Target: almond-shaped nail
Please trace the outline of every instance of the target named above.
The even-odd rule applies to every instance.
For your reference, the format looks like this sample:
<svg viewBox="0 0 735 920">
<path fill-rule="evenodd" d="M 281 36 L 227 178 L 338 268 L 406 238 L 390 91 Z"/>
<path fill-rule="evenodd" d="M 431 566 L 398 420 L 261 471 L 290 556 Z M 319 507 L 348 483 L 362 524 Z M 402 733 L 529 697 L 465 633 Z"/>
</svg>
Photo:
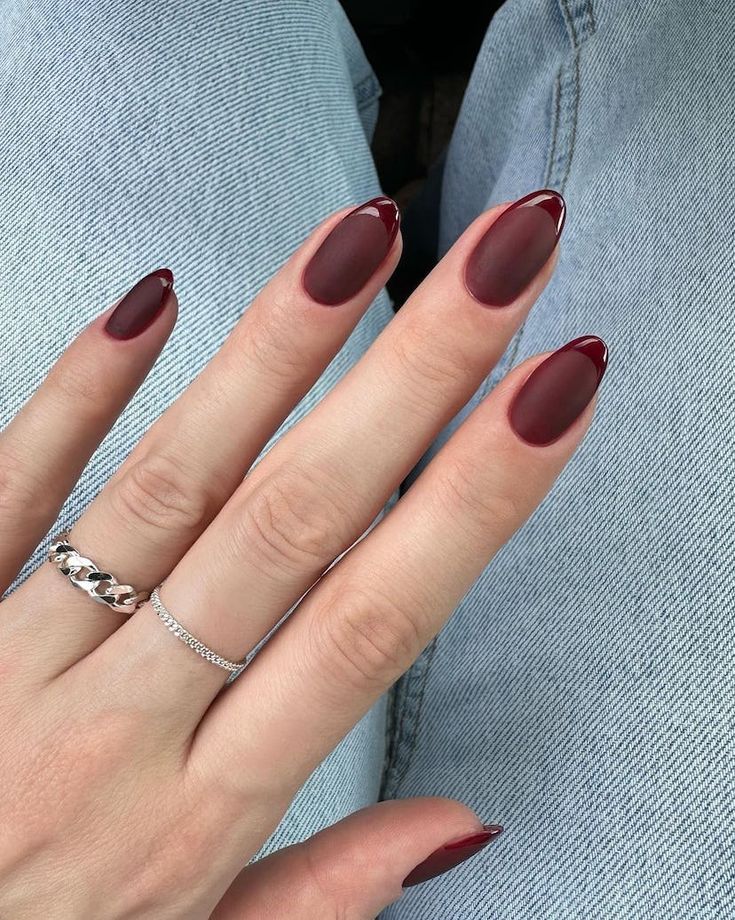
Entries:
<svg viewBox="0 0 735 920">
<path fill-rule="evenodd" d="M 403 888 L 413 886 L 442 874 L 475 855 L 501 834 L 503 830 L 502 826 L 496 825 L 484 825 L 483 830 L 474 834 L 449 842 L 437 850 L 410 872 L 403 883 Z"/>
<path fill-rule="evenodd" d="M 522 439 L 533 445 L 545 446 L 558 439 L 582 413 L 593 397 L 598 388 L 607 367 L 607 348 L 603 340 L 595 336 L 584 336 L 571 341 L 545 359 L 531 374 L 514 397 L 509 410 L 509 420 L 512 428 Z"/>
<path fill-rule="evenodd" d="M 105 331 L 114 338 L 124 340 L 133 338 L 145 331 L 163 311 L 174 281 L 172 272 L 167 268 L 161 268 L 149 274 L 136 283 L 132 289 L 125 295 L 115 308 L 105 324 Z"/>
<path fill-rule="evenodd" d="M 563 197 L 556 191 L 545 189 L 529 194 L 508 207 L 487 230 L 470 256 L 465 267 L 465 284 L 470 293 L 484 305 L 500 307 L 513 303 L 536 276 L 552 254 L 558 242 L 564 224 L 566 209 Z"/>
<path fill-rule="evenodd" d="M 312 299 L 324 305 L 335 306 L 343 303 L 356 295 L 364 286 L 387 256 L 397 235 L 400 223 L 400 213 L 397 205 L 391 198 L 381 196 L 370 200 L 347 214 L 331 231 L 314 254 L 304 270 L 302 281 L 304 289 Z"/>
</svg>

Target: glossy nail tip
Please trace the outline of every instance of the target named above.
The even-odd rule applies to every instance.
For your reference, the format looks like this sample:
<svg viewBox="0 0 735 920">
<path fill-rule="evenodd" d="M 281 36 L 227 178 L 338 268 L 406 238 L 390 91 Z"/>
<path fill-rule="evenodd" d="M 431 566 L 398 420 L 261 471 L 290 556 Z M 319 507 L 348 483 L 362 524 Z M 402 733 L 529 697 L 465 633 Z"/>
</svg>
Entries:
<svg viewBox="0 0 735 920">
<path fill-rule="evenodd" d="M 160 268 L 151 273 L 151 275 L 157 277 L 161 282 L 165 289 L 169 289 L 173 288 L 174 278 L 172 271 L 167 268 Z"/>
<path fill-rule="evenodd" d="M 104 327 L 106 332 L 114 338 L 124 340 L 134 338 L 148 328 L 162 312 L 174 283 L 173 273 L 167 268 L 160 268 L 144 277 L 123 297 L 108 319 Z"/>
<path fill-rule="evenodd" d="M 400 212 L 395 202 L 388 197 L 378 196 L 357 207 L 343 218 L 328 235 L 314 254 L 304 270 L 302 284 L 307 294 L 315 301 L 326 306 L 338 306 L 358 294 L 387 256 L 397 236 L 400 225 Z"/>
<path fill-rule="evenodd" d="M 563 197 L 555 190 L 543 189 L 525 196 L 508 207 L 487 230 L 468 259 L 465 269 L 465 285 L 472 296 L 486 306 L 501 307 L 511 304 L 520 296 L 544 266 L 556 247 L 565 222 L 566 206 Z"/>
<path fill-rule="evenodd" d="M 560 193 L 551 189 L 544 189 L 530 194 L 518 202 L 518 206 L 531 206 L 540 208 L 548 214 L 553 222 L 555 235 L 557 242 L 561 234 L 565 223 L 566 213 L 566 202 Z"/>
<path fill-rule="evenodd" d="M 597 336 L 584 336 L 573 340 L 566 345 L 560 350 L 575 350 L 586 355 L 594 363 L 598 377 L 597 381 L 598 385 L 604 374 L 607 367 L 608 357 L 608 351 L 606 343 Z"/>
<path fill-rule="evenodd" d="M 410 887 L 421 883 L 446 872 L 475 855 L 483 849 L 503 832 L 502 826 L 496 825 L 484 825 L 482 831 L 473 834 L 448 843 L 433 853 L 410 873 L 403 882 L 403 887 Z"/>
<path fill-rule="evenodd" d="M 395 201 L 387 196 L 378 196 L 360 206 L 347 216 L 366 215 L 379 218 L 385 228 L 387 249 L 389 249 L 395 240 L 400 226 L 400 211 Z"/>
<path fill-rule="evenodd" d="M 607 367 L 607 345 L 597 336 L 584 336 L 571 341 L 552 354 L 533 371 L 515 396 L 509 411 L 509 422 L 516 434 L 530 445 L 545 446 L 555 441 L 567 431 L 589 404 L 598 388 Z"/>
</svg>

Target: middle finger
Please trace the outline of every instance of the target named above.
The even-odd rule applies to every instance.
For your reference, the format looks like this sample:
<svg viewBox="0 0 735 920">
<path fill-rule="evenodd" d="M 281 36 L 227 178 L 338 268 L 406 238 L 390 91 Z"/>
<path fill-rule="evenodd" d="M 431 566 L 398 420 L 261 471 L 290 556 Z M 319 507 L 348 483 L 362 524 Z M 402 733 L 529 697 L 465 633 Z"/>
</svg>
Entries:
<svg viewBox="0 0 735 920">
<path fill-rule="evenodd" d="M 218 516 L 167 579 L 161 591 L 163 603 L 184 628 L 225 658 L 238 660 L 266 634 L 336 558 L 361 535 L 440 430 L 468 400 L 500 356 L 550 276 L 564 214 L 564 202 L 557 193 L 542 190 L 507 208 L 499 207 L 477 219 L 377 339 L 364 357 L 300 424 L 294 426 L 246 478 Z M 155 671 L 156 694 L 164 709 L 177 708 L 184 689 L 189 702 L 180 715 L 189 730 L 222 685 L 226 674 L 168 634 L 148 603 L 99 652 L 106 667 L 112 657 L 124 671 Z M 196 690 L 188 685 L 196 674 Z"/>
</svg>

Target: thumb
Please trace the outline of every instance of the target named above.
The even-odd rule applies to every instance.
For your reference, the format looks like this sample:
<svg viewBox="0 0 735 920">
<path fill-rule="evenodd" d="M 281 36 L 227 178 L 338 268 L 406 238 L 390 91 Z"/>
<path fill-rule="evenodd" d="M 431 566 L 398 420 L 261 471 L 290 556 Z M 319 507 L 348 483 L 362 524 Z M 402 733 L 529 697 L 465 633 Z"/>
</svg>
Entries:
<svg viewBox="0 0 735 920">
<path fill-rule="evenodd" d="M 439 798 L 418 798 L 382 802 L 357 812 L 303 842 L 281 850 L 245 868 L 234 881 L 213 915 L 213 920 L 281 920 L 329 920 L 336 917 L 354 920 L 372 920 L 384 908 L 401 896 L 405 888 L 443 873 L 477 853 L 503 830 L 498 825 L 483 825 L 472 811 L 458 802 Z"/>
</svg>

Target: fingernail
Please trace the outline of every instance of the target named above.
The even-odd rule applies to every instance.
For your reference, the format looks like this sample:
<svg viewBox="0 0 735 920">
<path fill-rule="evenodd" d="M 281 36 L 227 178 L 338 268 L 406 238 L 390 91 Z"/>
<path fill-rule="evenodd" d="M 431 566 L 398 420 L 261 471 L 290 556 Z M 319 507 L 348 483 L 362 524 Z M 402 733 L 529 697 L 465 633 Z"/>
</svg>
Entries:
<svg viewBox="0 0 735 920">
<path fill-rule="evenodd" d="M 566 207 L 563 197 L 554 190 L 540 190 L 521 198 L 504 211 L 487 230 L 468 259 L 465 269 L 465 284 L 470 293 L 483 304 L 490 306 L 505 306 L 513 302 L 531 282 L 542 268 L 557 245 L 564 223 Z"/>
<path fill-rule="evenodd" d="M 345 216 L 326 237 L 305 268 L 302 281 L 304 288 L 311 298 L 324 305 L 333 306 L 343 303 L 358 293 L 383 261 L 390 250 L 398 232 L 400 221 L 399 209 L 392 199 L 380 196 L 368 201 Z"/>
<path fill-rule="evenodd" d="M 509 410 L 509 419 L 512 428 L 522 439 L 533 445 L 546 445 L 560 437 L 582 413 L 596 392 L 607 366 L 607 347 L 601 339 L 595 336 L 586 336 L 572 340 L 551 355 L 534 370 L 517 393 Z"/>
<path fill-rule="evenodd" d="M 124 340 L 130 339 L 140 334 L 152 324 L 163 309 L 174 281 L 172 272 L 166 268 L 161 268 L 142 278 L 121 300 L 108 319 L 104 328 L 114 338 Z"/>
<path fill-rule="evenodd" d="M 403 887 L 409 887 L 418 884 L 441 874 L 449 870 L 473 856 L 481 850 L 502 833 L 503 829 L 500 825 L 484 825 L 483 831 L 459 839 L 446 844 L 432 854 L 412 871 L 403 882 Z"/>
</svg>

